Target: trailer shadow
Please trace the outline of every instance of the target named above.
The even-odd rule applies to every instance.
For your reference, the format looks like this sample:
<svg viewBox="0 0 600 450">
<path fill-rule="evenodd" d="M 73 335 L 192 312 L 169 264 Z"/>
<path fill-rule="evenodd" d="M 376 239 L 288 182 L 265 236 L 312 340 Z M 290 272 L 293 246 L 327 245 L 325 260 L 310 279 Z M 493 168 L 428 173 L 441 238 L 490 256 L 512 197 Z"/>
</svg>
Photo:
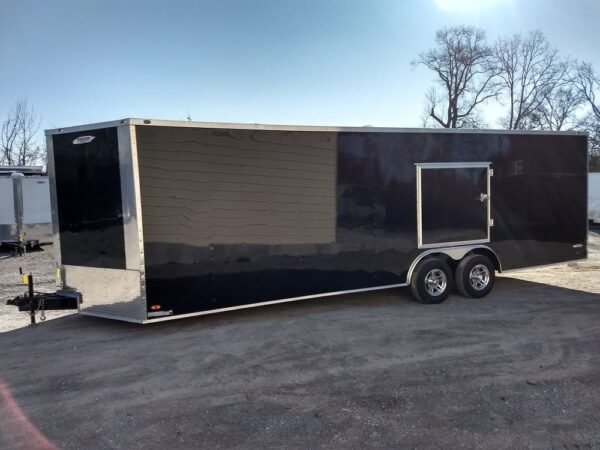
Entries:
<svg viewBox="0 0 600 450">
<path fill-rule="evenodd" d="M 454 296 L 440 305 L 415 304 L 408 289 L 369 292 L 289 303 L 153 324 L 148 326 L 75 315 L 0 334 L 0 380 L 30 423 L 59 448 L 103 448 L 128 447 L 165 448 L 200 442 L 209 447 L 266 447 L 292 439 L 291 446 L 346 446 L 334 439 L 358 446 L 371 436 L 373 425 L 385 440 L 373 446 L 384 447 L 409 441 L 413 447 L 444 441 L 447 447 L 460 446 L 448 426 L 473 439 L 484 436 L 491 447 L 519 447 L 523 436 L 542 436 L 568 414 L 576 437 L 598 418 L 600 363 L 595 351 L 600 345 L 600 295 L 508 278 L 499 278 L 492 294 L 482 301 Z M 23 433 L 5 429 L 0 434 L 0 446 L 12 446 Z M 0 401 L 0 422 L 11 424 L 10 412 Z M 502 440 L 494 442 L 494 429 L 501 429 Z M 418 432 L 424 420 L 428 424 L 426 436 Z"/>
<path fill-rule="evenodd" d="M 326 316 L 345 314 L 369 314 L 392 310 L 398 314 L 426 313 L 431 314 L 455 312 L 459 313 L 479 313 L 506 306 L 515 307 L 525 310 L 529 307 L 540 306 L 540 300 L 550 302 L 552 306 L 574 306 L 580 303 L 585 304 L 600 302 L 600 294 L 592 293 L 507 277 L 497 278 L 493 292 L 484 299 L 475 299 L 465 298 L 455 293 L 442 304 L 432 305 L 420 304 L 413 299 L 408 288 L 400 288 L 319 298 L 237 310 L 222 313 L 202 315 L 183 319 L 151 323 L 144 325 L 76 314 L 54 319 L 48 322 L 0 333 L 0 339 L 14 335 L 20 337 L 26 336 L 33 332 L 51 333 L 65 329 L 79 329 L 83 332 L 97 331 L 101 333 L 112 333 L 117 332 L 151 334 L 204 327 L 214 328 L 225 325 L 251 323 L 258 321 L 270 321 L 282 319 L 290 320 L 322 314 Z"/>
</svg>

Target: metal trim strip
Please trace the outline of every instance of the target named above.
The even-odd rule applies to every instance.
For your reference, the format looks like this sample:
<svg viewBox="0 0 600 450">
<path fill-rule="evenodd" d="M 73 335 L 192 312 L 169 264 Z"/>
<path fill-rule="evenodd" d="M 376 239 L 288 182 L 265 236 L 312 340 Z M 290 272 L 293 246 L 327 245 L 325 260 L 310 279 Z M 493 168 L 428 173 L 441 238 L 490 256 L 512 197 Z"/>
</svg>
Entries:
<svg viewBox="0 0 600 450">
<path fill-rule="evenodd" d="M 129 270 L 139 270 L 140 263 L 139 258 L 139 244 L 137 218 L 138 220 L 135 201 L 133 174 L 133 167 L 131 147 L 131 135 L 129 127 L 123 126 L 117 128 L 120 172 L 123 231 L 125 250 L 125 257 L 126 261 L 125 268 Z"/>
<path fill-rule="evenodd" d="M 152 323 L 203 315 L 213 314 L 223 312 L 250 308 L 304 300 L 325 297 L 355 293 L 365 292 L 378 290 L 382 290 L 400 287 L 406 287 L 407 283 L 401 283 L 399 284 L 387 285 L 368 288 L 333 292 L 297 297 L 276 300 L 243 305 L 212 310 L 171 316 L 144 320 L 143 324 Z"/>
<path fill-rule="evenodd" d="M 56 280 L 56 287 L 62 290 L 64 282 L 62 267 L 59 221 L 57 200 L 56 179 L 53 144 L 53 140 L 52 136 L 46 136 L 47 160 L 47 168 L 48 174 L 50 195 L 51 213 L 52 225 L 53 243 L 54 255 L 57 268 L 60 268 L 59 275 Z M 78 310 L 80 310 L 80 306 L 78 302 Z"/>
<path fill-rule="evenodd" d="M 487 243 L 491 242 L 491 162 L 433 162 L 429 163 L 415 163 L 416 168 L 417 216 L 417 249 L 438 248 L 441 246 L 455 246 L 471 244 Z M 487 171 L 487 238 L 485 239 L 437 243 L 423 244 L 422 219 L 422 183 L 421 170 L 426 169 L 449 169 L 467 168 L 485 168 Z"/>
<path fill-rule="evenodd" d="M 130 138 L 129 140 L 130 144 L 131 157 L 133 173 L 133 190 L 136 213 L 137 235 L 140 278 L 140 286 L 141 300 L 146 303 L 146 315 L 147 313 L 147 303 L 145 277 L 145 261 L 144 244 L 143 221 L 140 180 L 138 151 L 137 140 L 136 127 L 130 124 L 128 127 Z"/>
<path fill-rule="evenodd" d="M 421 176 L 421 166 L 417 164 L 416 169 L 416 191 L 417 199 L 416 197 L 417 221 L 417 248 L 421 248 L 423 246 L 422 239 L 422 199 Z"/>
<path fill-rule="evenodd" d="M 70 133 L 75 132 L 92 130 L 99 129 L 116 127 L 129 124 L 129 119 L 122 119 L 120 120 L 116 120 L 103 122 L 99 122 L 90 124 L 86 124 L 62 128 L 50 129 L 45 130 L 45 136 L 51 136 L 57 134 Z"/>
<path fill-rule="evenodd" d="M 489 162 L 430 162 L 428 163 L 415 163 L 415 165 L 423 169 L 431 169 L 454 168 L 488 168 L 493 163 Z"/>
<path fill-rule="evenodd" d="M 468 241 L 464 241 L 446 242 L 442 243 L 424 244 L 419 247 L 419 249 L 424 249 L 448 247 L 456 247 L 465 245 L 480 244 L 490 243 L 489 237 L 488 239 L 472 240 Z"/>
<path fill-rule="evenodd" d="M 284 125 L 262 124 L 215 122 L 202 122 L 132 118 L 127 118 L 119 120 L 45 130 L 46 135 L 50 135 L 71 132 L 83 131 L 122 125 L 179 127 L 180 128 L 209 128 L 281 131 L 343 132 L 403 133 L 463 134 L 492 134 L 515 135 L 588 135 L 588 132 L 569 131 L 525 130 L 485 129 L 470 129 L 420 128 L 376 127 L 326 126 L 298 125 Z"/>
<path fill-rule="evenodd" d="M 79 311 L 79 314 L 91 317 L 96 317 L 123 321 L 131 323 L 141 324 L 145 323 L 143 319 L 134 319 L 130 317 L 113 315 L 97 313 L 92 313 L 84 311 Z"/>
</svg>

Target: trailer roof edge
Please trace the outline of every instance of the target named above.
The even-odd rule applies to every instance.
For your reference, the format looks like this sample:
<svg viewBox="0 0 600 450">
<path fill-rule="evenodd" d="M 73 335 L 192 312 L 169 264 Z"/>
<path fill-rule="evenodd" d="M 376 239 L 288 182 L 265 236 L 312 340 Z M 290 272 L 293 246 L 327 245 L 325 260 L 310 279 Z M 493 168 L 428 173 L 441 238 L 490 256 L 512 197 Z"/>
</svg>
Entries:
<svg viewBox="0 0 600 450">
<path fill-rule="evenodd" d="M 286 125 L 238 123 L 182 121 L 170 120 L 131 118 L 95 123 L 90 124 L 45 130 L 46 136 L 64 133 L 83 131 L 109 127 L 134 125 L 139 126 L 163 126 L 185 128 L 209 128 L 258 130 L 275 131 L 302 131 L 325 132 L 363 132 L 396 133 L 449 133 L 472 134 L 499 134 L 522 135 L 570 135 L 589 136 L 588 131 L 564 131 L 530 130 L 484 129 L 477 129 L 457 128 L 453 129 L 437 128 L 413 128 L 391 127 L 377 127 L 365 126 L 359 127 L 337 126 Z"/>
</svg>

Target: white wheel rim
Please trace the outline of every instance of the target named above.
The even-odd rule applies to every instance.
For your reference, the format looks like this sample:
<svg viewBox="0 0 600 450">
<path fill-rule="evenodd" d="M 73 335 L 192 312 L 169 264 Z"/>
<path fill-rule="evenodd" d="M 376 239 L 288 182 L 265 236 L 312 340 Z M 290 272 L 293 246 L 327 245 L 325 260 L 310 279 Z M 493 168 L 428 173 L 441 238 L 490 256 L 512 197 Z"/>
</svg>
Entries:
<svg viewBox="0 0 600 450">
<path fill-rule="evenodd" d="M 485 265 L 481 264 L 476 264 L 471 270 L 469 276 L 469 280 L 471 285 L 474 290 L 480 291 L 484 290 L 489 284 L 490 280 L 490 271 Z"/>
<path fill-rule="evenodd" d="M 446 289 L 447 285 L 447 279 L 446 275 L 443 270 L 437 269 L 433 269 L 427 273 L 424 280 L 425 288 L 428 294 L 435 297 L 443 294 Z"/>
</svg>

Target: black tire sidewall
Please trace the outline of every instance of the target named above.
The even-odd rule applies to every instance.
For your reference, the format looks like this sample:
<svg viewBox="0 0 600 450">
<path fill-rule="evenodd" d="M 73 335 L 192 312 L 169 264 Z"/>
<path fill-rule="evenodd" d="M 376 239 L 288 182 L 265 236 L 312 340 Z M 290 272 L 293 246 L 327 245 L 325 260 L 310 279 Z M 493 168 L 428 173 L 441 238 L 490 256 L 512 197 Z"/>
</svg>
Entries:
<svg viewBox="0 0 600 450">
<path fill-rule="evenodd" d="M 473 298 L 481 298 L 486 296 L 493 288 L 495 281 L 495 267 L 491 260 L 487 256 L 475 254 L 466 257 L 460 262 L 456 272 L 457 283 L 460 288 L 461 293 Z M 479 264 L 481 264 L 486 266 L 490 273 L 490 279 L 488 284 L 485 289 L 479 291 L 472 287 L 470 282 L 469 275 L 474 266 Z"/>
<path fill-rule="evenodd" d="M 427 304 L 437 304 L 446 300 L 453 289 L 454 276 L 448 264 L 440 259 L 434 258 L 427 258 L 419 263 L 416 268 L 411 280 L 411 290 L 418 301 Z M 445 273 L 447 280 L 447 285 L 445 291 L 438 296 L 432 296 L 426 291 L 424 281 L 426 274 L 435 269 L 441 270 Z"/>
</svg>

